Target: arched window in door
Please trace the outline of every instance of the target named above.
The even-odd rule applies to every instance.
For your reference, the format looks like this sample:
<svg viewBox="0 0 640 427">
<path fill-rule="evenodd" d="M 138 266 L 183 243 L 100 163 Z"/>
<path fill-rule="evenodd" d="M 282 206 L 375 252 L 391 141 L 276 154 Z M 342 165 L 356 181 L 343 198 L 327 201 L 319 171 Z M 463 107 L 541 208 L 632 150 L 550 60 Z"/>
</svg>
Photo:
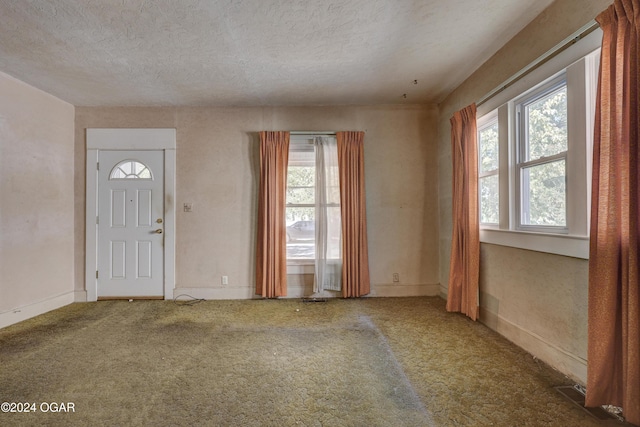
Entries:
<svg viewBox="0 0 640 427">
<path fill-rule="evenodd" d="M 135 160 L 124 160 L 116 165 L 111 171 L 109 177 L 110 180 L 119 179 L 145 179 L 152 180 L 153 178 L 151 171 L 147 166 L 142 163 Z"/>
</svg>

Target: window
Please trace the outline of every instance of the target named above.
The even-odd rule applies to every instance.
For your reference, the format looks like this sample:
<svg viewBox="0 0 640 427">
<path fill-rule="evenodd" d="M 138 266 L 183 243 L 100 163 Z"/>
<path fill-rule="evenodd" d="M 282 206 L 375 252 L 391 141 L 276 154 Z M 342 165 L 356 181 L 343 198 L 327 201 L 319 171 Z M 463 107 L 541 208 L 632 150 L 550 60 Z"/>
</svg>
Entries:
<svg viewBox="0 0 640 427">
<path fill-rule="evenodd" d="M 523 230 L 557 232 L 567 232 L 567 177 L 566 168 L 568 148 L 567 109 L 567 86 L 564 75 L 529 95 L 523 100 L 517 102 L 516 106 L 518 138 L 518 151 L 516 169 L 518 204 L 518 228 Z"/>
<path fill-rule="evenodd" d="M 287 179 L 286 208 L 286 224 L 287 260 L 315 260 L 315 178 L 316 174 L 314 145 L 312 140 L 303 138 L 292 138 L 290 143 Z"/>
<path fill-rule="evenodd" d="M 588 241 L 590 170 L 596 85 L 600 50 L 596 49 L 573 58 L 566 68 L 553 70 L 558 64 L 546 64 L 478 109 L 478 179 L 480 230 L 481 242 L 510 246 L 583 258 L 588 258 Z M 592 42 L 597 46 L 597 34 Z"/>
<path fill-rule="evenodd" d="M 287 258 L 289 264 L 316 264 L 323 266 L 330 264 L 341 265 L 341 228 L 340 195 L 336 140 L 334 136 L 292 135 L 290 141 L 287 180 L 286 207 L 286 224 Z"/>
<path fill-rule="evenodd" d="M 481 122 L 479 122 L 478 131 L 478 142 L 479 146 L 478 155 L 478 164 L 479 177 L 478 186 L 479 190 L 480 218 L 480 223 L 488 225 L 498 225 L 499 221 L 499 156 L 498 133 L 498 119 L 496 114 L 490 114 Z"/>
<path fill-rule="evenodd" d="M 126 160 L 117 164 L 111 171 L 109 179 L 111 180 L 116 179 L 152 179 L 151 171 L 147 166 L 137 161 L 133 160 Z"/>
</svg>

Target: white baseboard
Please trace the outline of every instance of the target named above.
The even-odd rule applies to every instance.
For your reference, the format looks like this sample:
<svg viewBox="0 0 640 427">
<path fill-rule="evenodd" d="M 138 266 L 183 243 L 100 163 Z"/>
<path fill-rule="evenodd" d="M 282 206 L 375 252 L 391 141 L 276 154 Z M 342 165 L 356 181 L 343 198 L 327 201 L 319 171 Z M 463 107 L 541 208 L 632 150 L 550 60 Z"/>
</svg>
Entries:
<svg viewBox="0 0 640 427">
<path fill-rule="evenodd" d="M 568 377 L 581 384 L 586 384 L 587 372 L 587 360 L 564 349 L 555 344 L 550 342 L 543 337 L 516 324 L 495 313 L 490 311 L 485 307 L 481 307 L 480 312 L 480 321 L 535 357 L 541 360 Z"/>
<path fill-rule="evenodd" d="M 0 329 L 39 315 L 62 307 L 71 304 L 75 301 L 75 291 L 71 291 L 65 293 L 50 297 L 46 299 L 22 306 L 0 313 Z"/>
<path fill-rule="evenodd" d="M 262 297 L 255 294 L 255 287 L 214 287 L 200 288 L 194 287 L 192 288 L 180 288 L 174 289 L 172 299 L 182 295 L 186 298 L 191 297 L 199 299 L 214 300 L 237 299 L 258 299 Z M 371 292 L 367 297 L 400 297 L 423 296 L 437 296 L 440 292 L 440 284 L 435 284 L 406 285 L 405 284 L 371 284 Z M 320 293 L 312 293 L 310 286 L 298 285 L 290 285 L 287 289 L 287 294 L 284 298 L 322 297 L 328 298 L 342 297 L 340 292 L 327 291 Z"/>
<path fill-rule="evenodd" d="M 224 300 L 235 299 L 239 300 L 250 299 L 261 299 L 262 297 L 255 294 L 255 287 L 235 287 L 227 288 L 217 287 L 215 288 L 182 288 L 174 289 L 174 294 L 173 298 L 180 296 L 185 299 L 190 297 L 209 300 Z M 287 294 L 284 298 L 301 298 L 311 296 L 310 291 L 304 286 L 289 286 L 287 289 Z M 315 297 L 339 297 L 341 294 L 334 292 L 325 292 L 312 295 Z"/>
<path fill-rule="evenodd" d="M 440 284 L 439 289 L 439 296 L 446 301 L 447 300 L 448 290 L 448 285 L 446 284 Z"/>
<path fill-rule="evenodd" d="M 173 298 L 186 298 L 191 297 L 199 299 L 214 300 L 245 299 L 250 299 L 259 298 L 259 296 L 255 296 L 255 287 L 230 287 L 226 288 L 220 287 L 196 287 L 191 288 L 177 288 L 173 290 Z M 181 295 L 186 295 L 186 297 L 181 297 Z"/>
<path fill-rule="evenodd" d="M 401 297 L 424 296 L 438 296 L 440 293 L 440 283 L 432 284 L 405 284 L 396 283 L 392 284 L 371 284 L 371 293 L 367 296 L 372 297 Z"/>
<path fill-rule="evenodd" d="M 84 290 L 75 290 L 74 293 L 74 302 L 87 302 L 87 292 Z"/>
</svg>

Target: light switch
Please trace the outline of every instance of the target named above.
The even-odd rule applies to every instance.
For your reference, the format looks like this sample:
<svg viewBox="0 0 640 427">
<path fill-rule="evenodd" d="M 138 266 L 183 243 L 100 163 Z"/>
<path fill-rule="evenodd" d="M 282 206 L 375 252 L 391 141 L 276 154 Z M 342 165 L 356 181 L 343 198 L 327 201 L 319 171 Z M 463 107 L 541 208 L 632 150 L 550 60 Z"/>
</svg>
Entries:
<svg viewBox="0 0 640 427">
<path fill-rule="evenodd" d="M 192 212 L 192 203 L 184 203 L 183 208 L 184 212 Z"/>
</svg>

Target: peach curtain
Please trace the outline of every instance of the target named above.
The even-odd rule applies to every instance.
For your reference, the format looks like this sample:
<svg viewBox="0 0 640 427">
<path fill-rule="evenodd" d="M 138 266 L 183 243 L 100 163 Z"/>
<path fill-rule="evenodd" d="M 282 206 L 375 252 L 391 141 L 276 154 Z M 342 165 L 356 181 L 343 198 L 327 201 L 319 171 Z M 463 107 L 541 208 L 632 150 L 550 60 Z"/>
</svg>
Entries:
<svg viewBox="0 0 640 427">
<path fill-rule="evenodd" d="M 640 189 L 638 137 L 640 130 L 639 117 L 639 82 L 640 50 L 639 42 L 640 22 L 640 0 L 616 0 L 613 5 L 599 15 L 596 19 L 603 31 L 603 36 L 594 134 L 593 172 L 589 272 L 588 358 L 586 406 L 608 404 L 620 406 L 627 421 L 640 425 L 640 291 L 638 283 L 640 232 L 640 212 L 639 207 Z"/>
<path fill-rule="evenodd" d="M 479 254 L 480 250 L 479 233 L 477 174 L 478 173 L 476 107 L 472 104 L 454 114 L 450 120 L 452 128 L 451 133 L 452 158 L 453 162 L 453 193 L 452 198 L 453 224 L 448 291 L 446 310 L 453 312 L 460 312 L 465 314 L 473 320 L 477 319 L 478 309 Z"/>
<path fill-rule="evenodd" d="M 370 292 L 366 213 L 364 170 L 364 132 L 336 132 L 340 181 L 340 195 L 343 237 L 342 297 L 346 298 L 363 296 Z"/>
<path fill-rule="evenodd" d="M 286 189 L 289 146 L 289 132 L 278 132 L 262 131 L 260 135 L 260 176 L 258 210 L 257 245 L 256 258 L 256 293 L 266 298 L 273 298 L 286 295 L 287 291 L 286 274 Z"/>
</svg>

